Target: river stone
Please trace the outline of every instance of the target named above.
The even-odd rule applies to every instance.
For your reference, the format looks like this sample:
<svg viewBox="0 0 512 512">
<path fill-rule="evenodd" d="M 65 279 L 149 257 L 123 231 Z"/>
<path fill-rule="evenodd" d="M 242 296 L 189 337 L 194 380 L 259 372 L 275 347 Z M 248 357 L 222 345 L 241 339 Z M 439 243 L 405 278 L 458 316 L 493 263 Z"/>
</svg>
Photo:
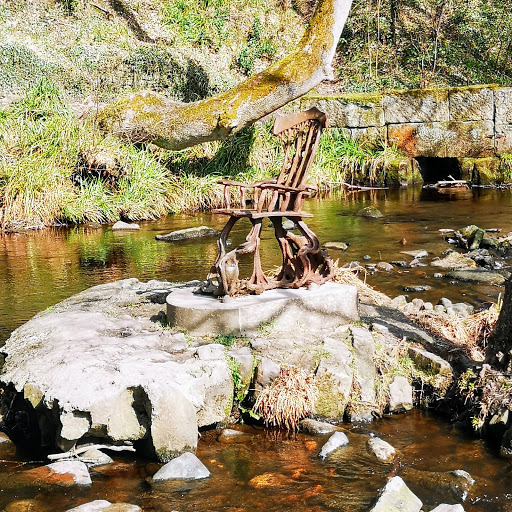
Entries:
<svg viewBox="0 0 512 512">
<path fill-rule="evenodd" d="M 441 504 L 436 507 L 429 512 L 464 512 L 464 507 L 460 504 L 448 505 L 450 504 Z"/>
<path fill-rule="evenodd" d="M 353 381 L 353 372 L 351 367 L 352 361 L 352 354 L 350 348 L 344 341 L 333 338 L 325 338 L 322 350 L 323 353 L 317 369 L 315 381 L 319 392 L 315 407 L 315 415 L 334 421 L 342 421 L 346 406 L 349 400 Z"/>
<path fill-rule="evenodd" d="M 391 272 L 394 268 L 392 264 L 386 262 L 380 261 L 375 266 L 376 269 L 379 270 L 387 272 Z"/>
<path fill-rule="evenodd" d="M 376 207 L 372 206 L 368 206 L 360 210 L 357 214 L 358 216 L 370 218 L 379 218 L 383 217 L 383 215 Z"/>
<path fill-rule="evenodd" d="M 422 502 L 406 485 L 400 476 L 395 476 L 387 483 L 376 502 L 369 512 L 392 512 L 396 511 L 405 512 L 419 512 L 422 507 Z"/>
<path fill-rule="evenodd" d="M 372 421 L 371 408 L 364 407 L 362 404 L 374 404 L 376 399 L 375 383 L 377 379 L 376 367 L 374 362 L 375 348 L 373 337 L 370 331 L 361 327 L 351 327 L 351 332 L 353 340 L 355 367 L 355 377 L 359 385 L 360 395 L 360 403 L 358 403 L 356 408 L 353 403 L 350 413 L 351 421 Z"/>
<path fill-rule="evenodd" d="M 198 458 L 193 454 L 187 452 L 172 460 L 159 469 L 152 479 L 154 481 L 177 480 L 195 480 L 207 478 L 210 476 L 210 472 Z"/>
<path fill-rule="evenodd" d="M 164 241 L 169 242 L 186 240 L 196 238 L 211 236 L 219 236 L 220 233 L 216 230 L 212 228 L 205 226 L 201 226 L 199 227 L 190 228 L 174 231 L 164 235 L 156 235 L 155 239 L 159 241 Z"/>
<path fill-rule="evenodd" d="M 367 450 L 375 456 L 378 460 L 382 462 L 387 463 L 393 462 L 396 454 L 395 448 L 385 441 L 377 437 L 371 437 L 367 442 Z"/>
<path fill-rule="evenodd" d="M 436 496 L 439 501 L 443 500 L 450 501 L 464 501 L 467 497 L 474 483 L 474 480 L 469 473 L 463 470 L 457 470 L 446 472 L 421 471 L 411 467 L 403 468 L 402 473 L 409 483 L 410 487 L 417 492 L 426 489 L 435 492 Z"/>
<path fill-rule="evenodd" d="M 345 433 L 341 432 L 336 432 L 331 435 L 327 441 L 323 446 L 318 455 L 319 458 L 323 460 L 330 454 L 337 449 L 344 446 L 348 445 L 349 441 Z"/>
<path fill-rule="evenodd" d="M 416 366 L 428 373 L 433 373 L 439 375 L 439 390 L 445 392 L 453 380 L 453 370 L 449 363 L 437 355 L 427 351 L 413 347 L 408 347 L 408 356 L 413 360 Z"/>
<path fill-rule="evenodd" d="M 69 445 L 86 437 L 103 438 L 105 443 L 117 444 L 127 441 L 141 440 L 137 447 L 147 456 L 158 456 L 163 462 L 184 451 L 195 450 L 199 427 L 227 421 L 231 408 L 233 393 L 232 375 L 225 358 L 214 360 L 201 360 L 173 353 L 165 349 L 172 341 L 173 332 L 155 323 L 162 306 L 150 300 L 152 290 L 173 289 L 167 282 L 140 283 L 137 279 L 128 279 L 91 288 L 41 313 L 13 332 L 3 349 L 7 356 L 0 378 L 3 388 L 9 391 L 0 396 L 2 401 L 12 399 L 15 392 L 22 394 L 30 387 L 38 389 L 36 410 L 30 410 L 40 419 L 34 423 L 41 426 L 43 439 L 54 440 L 63 426 L 66 437 L 58 441 Z M 42 421 L 46 416 L 54 413 L 65 423 Z M 87 421 L 91 426 L 84 434 Z M 5 422 L 6 432 L 11 425 Z M 31 408 L 28 401 L 20 401 Z"/>
<path fill-rule="evenodd" d="M 400 295 L 395 297 L 394 297 L 391 302 L 391 306 L 395 308 L 399 308 L 405 306 L 406 303 L 407 305 L 407 299 L 404 295 Z"/>
<path fill-rule="evenodd" d="M 85 486 L 93 484 L 92 483 L 88 469 L 85 463 L 77 460 L 70 460 L 66 461 L 60 461 L 26 471 L 22 475 L 36 481 L 40 484 L 47 485 L 55 485 L 67 487 L 75 485 Z"/>
<path fill-rule="evenodd" d="M 67 512 L 142 512 L 142 510 L 139 506 L 131 504 L 125 503 L 118 503 L 112 504 L 111 502 L 104 500 L 94 500 L 94 501 L 82 504 L 82 505 L 67 510 Z"/>
<path fill-rule="evenodd" d="M 473 268 L 477 266 L 475 261 L 469 257 L 460 253 L 454 251 L 443 257 L 432 260 L 431 265 L 437 267 L 454 269 Z"/>
<path fill-rule="evenodd" d="M 504 285 L 506 278 L 501 273 L 488 271 L 481 269 L 476 269 L 472 270 L 454 270 L 447 273 L 446 277 L 464 282 L 472 282 L 493 285 Z"/>
<path fill-rule="evenodd" d="M 90 467 L 94 467 L 103 465 L 107 465 L 113 463 L 113 459 L 109 456 L 98 449 L 93 447 L 90 448 L 90 449 L 83 453 L 79 457 L 80 461 L 86 463 Z"/>
<path fill-rule="evenodd" d="M 139 230 L 141 226 L 135 223 L 128 223 L 121 221 L 117 221 L 112 227 L 113 232 L 114 231 L 119 230 Z"/>
<path fill-rule="evenodd" d="M 411 256 L 416 259 L 424 258 L 428 256 L 428 252 L 424 250 L 413 250 L 409 251 L 402 251 L 399 253 Z"/>
<path fill-rule="evenodd" d="M 266 357 L 260 357 L 256 370 L 255 375 L 255 391 L 258 392 L 267 387 L 270 386 L 274 379 L 278 376 L 280 372 L 281 366 L 270 359 Z"/>
<path fill-rule="evenodd" d="M 325 422 L 318 421 L 310 418 L 300 420 L 299 426 L 300 425 L 301 430 L 310 434 L 317 435 L 325 434 L 335 432 L 337 431 L 337 427 L 335 425 Z"/>
<path fill-rule="evenodd" d="M 328 242 L 324 244 L 324 247 L 328 249 L 333 249 L 345 251 L 348 249 L 348 244 L 347 244 L 343 242 Z"/>
<path fill-rule="evenodd" d="M 413 403 L 413 389 L 407 378 L 403 376 L 396 375 L 389 387 L 389 394 L 390 398 L 389 405 L 389 412 L 393 412 L 406 411 L 412 409 Z"/>
<path fill-rule="evenodd" d="M 429 285 L 420 285 L 416 286 L 404 286 L 403 289 L 406 292 L 412 293 L 413 292 L 423 292 L 431 289 L 433 288 Z"/>
<path fill-rule="evenodd" d="M 464 255 L 468 258 L 471 258 L 478 266 L 485 267 L 491 270 L 494 266 L 494 259 L 487 249 L 479 249 L 467 253 Z"/>
</svg>

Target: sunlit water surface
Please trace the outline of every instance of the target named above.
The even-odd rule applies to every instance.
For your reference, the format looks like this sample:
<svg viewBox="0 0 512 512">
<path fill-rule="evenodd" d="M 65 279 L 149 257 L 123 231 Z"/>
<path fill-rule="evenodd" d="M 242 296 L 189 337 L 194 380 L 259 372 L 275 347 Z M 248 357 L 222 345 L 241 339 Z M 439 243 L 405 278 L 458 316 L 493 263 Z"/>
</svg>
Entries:
<svg viewBox="0 0 512 512">
<path fill-rule="evenodd" d="M 151 485 L 145 480 L 157 470 L 157 464 L 118 457 L 114 466 L 93 472 L 93 486 L 89 489 L 62 492 L 20 484 L 19 472 L 28 467 L 20 464 L 21 454 L 4 453 L 0 470 L 0 508 L 17 499 L 33 499 L 34 510 L 59 511 L 96 498 L 137 503 L 145 510 L 164 511 L 212 510 L 241 511 L 251 510 L 364 511 L 388 475 L 390 468 L 374 462 L 366 452 L 363 439 L 356 436 L 343 454 L 323 464 L 315 456 L 324 439 L 298 435 L 289 437 L 250 429 L 250 439 L 241 444 L 223 445 L 216 440 L 215 433 L 204 433 L 197 452 L 212 473 L 211 479 L 195 483 Z M 190 215 L 172 215 L 158 221 L 141 223 L 141 231 L 114 232 L 108 227 L 82 226 L 12 234 L 0 238 L 0 342 L 4 341 L 14 329 L 39 311 L 93 285 L 130 277 L 182 281 L 204 278 L 216 256 L 216 242 L 214 238 L 172 243 L 156 242 L 155 235 L 189 227 L 204 225 L 221 229 L 226 217 L 203 213 Z M 309 224 L 322 242 L 341 241 L 351 244 L 346 252 L 331 251 L 332 256 L 343 264 L 371 255 L 371 262 L 412 259 L 400 253 L 404 250 L 427 249 L 426 267 L 368 275 L 367 283 L 392 296 L 400 294 L 404 286 L 430 284 L 431 291 L 409 295 L 436 302 L 443 296 L 480 305 L 496 298 L 502 290 L 498 287 L 463 284 L 432 277 L 439 269 L 429 265 L 431 259 L 450 247 L 439 232 L 440 227 L 459 229 L 469 224 L 476 224 L 483 228 L 499 228 L 505 234 L 512 230 L 512 195 L 510 191 L 476 189 L 462 196 L 441 195 L 419 188 L 364 192 L 308 202 L 305 209 L 314 214 Z M 475 488 L 464 505 L 466 511 L 511 511 L 512 474 L 508 462 L 496 456 L 480 442 L 438 420 L 417 412 L 378 421 L 366 427 L 382 436 L 402 452 L 402 467 L 432 471 L 467 470 L 476 480 Z M 281 257 L 271 228 L 263 231 L 262 250 L 264 268 L 270 269 L 279 264 Z M 406 481 L 430 508 L 446 499 L 438 492 Z M 369 204 L 376 207 L 385 215 L 379 219 L 364 219 L 356 213 Z M 241 220 L 232 232 L 232 246 L 243 241 L 249 227 Z M 271 485 L 259 487 L 251 479 L 269 473 Z M 249 272 L 251 262 L 242 263 L 242 272 Z"/>
</svg>

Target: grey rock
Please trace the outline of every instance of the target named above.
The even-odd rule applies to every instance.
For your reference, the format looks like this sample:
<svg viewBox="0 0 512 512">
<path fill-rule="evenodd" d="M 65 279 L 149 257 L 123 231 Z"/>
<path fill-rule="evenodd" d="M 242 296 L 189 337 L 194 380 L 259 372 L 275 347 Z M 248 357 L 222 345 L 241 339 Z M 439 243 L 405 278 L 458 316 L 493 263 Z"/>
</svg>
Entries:
<svg viewBox="0 0 512 512">
<path fill-rule="evenodd" d="M 381 261 L 376 264 L 376 269 L 381 271 L 390 272 L 394 269 L 393 265 L 390 264 L 386 262 Z"/>
<path fill-rule="evenodd" d="M 456 303 L 452 306 L 454 310 L 459 316 L 464 317 L 471 315 L 474 311 L 474 307 L 468 304 L 462 303 Z"/>
<path fill-rule="evenodd" d="M 406 377 L 396 375 L 389 387 L 390 402 L 389 403 L 389 412 L 395 412 L 404 411 L 412 409 L 413 403 L 413 389 Z"/>
<path fill-rule="evenodd" d="M 198 359 L 203 361 L 214 360 L 220 360 L 225 358 L 225 350 L 224 345 L 212 343 L 214 344 L 203 345 L 197 348 L 196 352 Z"/>
<path fill-rule="evenodd" d="M 94 467 L 98 466 L 111 464 L 114 460 L 109 456 L 96 448 L 91 447 L 90 449 L 80 455 L 79 459 L 83 462 L 89 467 Z"/>
<path fill-rule="evenodd" d="M 323 350 L 324 354 L 321 359 L 316 372 L 316 382 L 319 392 L 316 404 L 315 414 L 321 417 L 336 421 L 341 421 L 343 417 L 350 395 L 353 379 L 353 372 L 351 367 L 352 361 L 352 354 L 348 345 L 343 341 L 332 338 L 328 338 L 324 340 Z"/>
<path fill-rule="evenodd" d="M 477 249 L 466 253 L 465 257 L 472 259 L 478 266 L 483 267 L 490 269 L 494 267 L 495 260 L 493 256 L 489 252 L 487 249 Z"/>
<path fill-rule="evenodd" d="M 201 226 L 199 227 L 189 228 L 181 230 L 174 231 L 165 235 L 156 235 L 155 239 L 159 241 L 164 241 L 168 242 L 179 241 L 203 237 L 212 236 L 219 236 L 220 233 L 216 230 L 205 226 Z"/>
<path fill-rule="evenodd" d="M 347 243 L 341 242 L 328 242 L 324 244 L 324 247 L 328 249 L 333 249 L 337 250 L 346 251 L 349 247 Z"/>
<path fill-rule="evenodd" d="M 433 311 L 434 309 L 434 307 L 432 303 L 430 302 L 424 302 L 423 307 L 425 311 Z"/>
<path fill-rule="evenodd" d="M 478 269 L 473 270 L 456 270 L 448 272 L 446 275 L 449 278 L 464 282 L 473 282 L 492 285 L 503 285 L 506 279 L 505 276 L 500 273 Z"/>
<path fill-rule="evenodd" d="M 117 221 L 112 227 L 113 232 L 114 231 L 119 230 L 139 230 L 141 226 L 135 223 L 128 223 L 121 221 Z"/>
<path fill-rule="evenodd" d="M 243 347 L 241 348 L 228 351 L 228 355 L 234 360 L 237 365 L 237 370 L 240 376 L 241 380 L 239 392 L 245 394 L 248 390 L 253 377 L 255 367 L 256 359 L 252 354 L 251 350 L 247 347 Z"/>
<path fill-rule="evenodd" d="M 391 261 L 391 264 L 398 267 L 403 268 L 409 268 L 410 266 L 411 265 L 407 262 L 402 260 L 398 260 L 394 261 Z"/>
<path fill-rule="evenodd" d="M 494 94 L 492 90 L 488 88 L 474 89 L 466 88 L 464 89 L 454 89 L 449 92 L 449 104 L 450 118 L 454 121 L 494 120 Z"/>
<path fill-rule="evenodd" d="M 424 309 L 424 302 L 423 300 L 418 298 L 414 298 L 411 302 L 414 306 L 416 309 L 420 310 Z"/>
<path fill-rule="evenodd" d="M 385 441 L 377 437 L 371 437 L 367 442 L 367 450 L 375 456 L 379 461 L 387 463 L 393 462 L 396 455 L 396 451 L 395 448 Z"/>
<path fill-rule="evenodd" d="M 401 311 L 406 315 L 415 315 L 417 312 L 417 310 L 413 303 L 411 302 L 412 303 L 407 303 L 400 308 Z"/>
<path fill-rule="evenodd" d="M 363 258 L 364 261 L 370 261 L 372 259 L 370 255 L 364 255 Z"/>
<path fill-rule="evenodd" d="M 345 433 L 341 432 L 336 432 L 331 435 L 327 441 L 323 446 L 318 455 L 319 459 L 324 459 L 330 454 L 334 451 L 341 447 L 348 445 L 349 441 Z"/>
<path fill-rule="evenodd" d="M 217 438 L 218 441 L 222 443 L 244 443 L 250 440 L 252 436 L 242 431 L 226 428 L 221 431 L 221 432 Z"/>
<path fill-rule="evenodd" d="M 356 370 L 355 374 L 359 385 L 361 403 L 356 408 L 353 404 L 351 408 L 350 415 L 352 421 L 371 421 L 372 417 L 371 410 L 361 405 L 365 403 L 369 404 L 373 404 L 376 398 L 375 383 L 377 378 L 376 369 L 374 361 L 375 350 L 375 346 L 372 334 L 368 330 L 361 327 L 351 327 L 351 331 L 353 339 L 354 355 Z"/>
<path fill-rule="evenodd" d="M 301 430 L 310 434 L 318 435 L 335 432 L 337 431 L 337 427 L 329 423 L 325 422 L 318 421 L 313 419 L 307 418 L 308 419 L 301 420 L 299 425 L 300 425 Z"/>
<path fill-rule="evenodd" d="M 433 260 L 431 263 L 434 266 L 449 269 L 476 268 L 476 264 L 474 260 L 464 255 L 454 251 L 447 255 L 442 258 Z"/>
<path fill-rule="evenodd" d="M 438 301 L 439 306 L 440 305 L 441 305 L 446 308 L 451 307 L 453 304 L 451 300 L 447 298 L 443 297 Z"/>
<path fill-rule="evenodd" d="M 413 250 L 411 251 L 401 251 L 401 254 L 405 254 L 417 259 L 424 258 L 428 256 L 428 252 L 424 250 Z"/>
<path fill-rule="evenodd" d="M 442 314 L 446 312 L 446 308 L 442 305 L 438 304 L 439 305 L 434 306 L 434 311 L 439 314 Z"/>
<path fill-rule="evenodd" d="M 111 502 L 104 500 L 94 500 L 94 501 L 86 503 L 68 510 L 66 512 L 142 512 L 142 510 L 139 506 L 131 504 L 123 503 L 118 503 L 112 504 Z"/>
<path fill-rule="evenodd" d="M 432 287 L 429 285 L 419 285 L 417 286 L 407 286 L 403 287 L 403 290 L 406 292 L 422 292 L 430 290 Z"/>
<path fill-rule="evenodd" d="M 446 472 L 441 472 L 421 471 L 410 467 L 404 468 L 403 475 L 407 480 L 412 489 L 426 489 L 434 492 L 439 501 L 464 501 L 467 497 L 474 483 L 474 481 L 470 474 L 463 470 L 458 470 Z"/>
<path fill-rule="evenodd" d="M 255 389 L 257 392 L 271 385 L 272 381 L 279 375 L 281 366 L 270 359 L 266 357 L 260 357 L 256 370 L 255 377 Z"/>
<path fill-rule="evenodd" d="M 422 502 L 406 485 L 401 477 L 396 476 L 388 481 L 379 497 L 374 505 L 371 507 L 369 512 L 391 512 L 395 511 L 406 512 L 419 512 L 422 507 Z"/>
<path fill-rule="evenodd" d="M 407 299 L 404 295 L 400 295 L 392 299 L 391 304 L 391 306 L 395 308 L 399 308 L 407 304 Z"/>
<path fill-rule="evenodd" d="M 442 278 L 443 276 L 443 274 L 439 273 L 434 273 L 433 277 L 437 279 Z"/>
<path fill-rule="evenodd" d="M 460 504 L 448 505 L 450 504 L 441 504 L 430 511 L 432 512 L 464 512 L 464 507 Z"/>
<path fill-rule="evenodd" d="M 373 331 L 378 332 L 385 335 L 389 334 L 389 329 L 387 326 L 374 322 L 372 325 L 372 329 Z"/>
<path fill-rule="evenodd" d="M 368 206 L 359 211 L 357 215 L 362 217 L 371 218 L 379 218 L 383 217 L 383 215 L 376 207 L 372 206 Z"/>
<path fill-rule="evenodd" d="M 170 461 L 157 471 L 157 472 L 152 478 L 153 481 L 180 480 L 194 480 L 207 478 L 211 475 L 209 471 L 204 465 L 194 454 L 187 452 Z"/>
<path fill-rule="evenodd" d="M 413 347 L 409 347 L 408 352 L 409 356 L 414 362 L 416 366 L 427 372 L 433 372 L 440 377 L 440 385 L 442 389 L 445 392 L 453 380 L 453 370 L 449 363 L 437 355 L 427 351 Z"/>
</svg>

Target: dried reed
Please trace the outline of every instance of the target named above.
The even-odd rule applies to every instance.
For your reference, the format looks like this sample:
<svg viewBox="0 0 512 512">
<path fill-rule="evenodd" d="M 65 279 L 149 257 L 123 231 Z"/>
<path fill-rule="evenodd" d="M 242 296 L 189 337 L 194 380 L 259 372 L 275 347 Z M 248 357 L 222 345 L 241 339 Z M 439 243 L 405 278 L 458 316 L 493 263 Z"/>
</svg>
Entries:
<svg viewBox="0 0 512 512">
<path fill-rule="evenodd" d="M 285 366 L 281 368 L 280 373 L 270 386 L 261 391 L 252 409 L 263 418 L 266 426 L 270 425 L 289 430 L 296 431 L 300 420 L 313 413 L 318 393 L 317 387 L 314 381 L 314 375 L 292 366 Z"/>
</svg>

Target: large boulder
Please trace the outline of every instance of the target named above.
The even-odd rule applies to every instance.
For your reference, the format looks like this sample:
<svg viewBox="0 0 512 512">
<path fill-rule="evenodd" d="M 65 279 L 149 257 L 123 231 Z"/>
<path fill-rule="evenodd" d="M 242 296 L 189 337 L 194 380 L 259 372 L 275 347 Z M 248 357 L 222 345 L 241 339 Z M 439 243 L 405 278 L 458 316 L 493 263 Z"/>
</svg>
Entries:
<svg viewBox="0 0 512 512">
<path fill-rule="evenodd" d="M 207 360 L 194 358 L 194 349 L 176 352 L 174 333 L 156 322 L 162 315 L 161 296 L 169 293 L 172 286 L 164 282 L 141 283 L 134 278 L 94 287 L 73 297 L 38 315 L 12 333 L 4 348 L 6 359 L 0 378 L 5 403 L 18 395 L 21 399 L 16 402 L 27 409 L 27 430 L 39 428 L 37 437 L 54 449 L 53 441 L 62 449 L 93 439 L 101 438 L 110 443 L 141 441 L 137 446 L 148 455 L 157 455 L 162 462 L 196 447 L 199 427 L 225 422 L 230 414 L 233 392 L 232 376 L 221 346 L 221 357 Z M 9 417 L 4 417 L 6 432 L 18 426 L 9 424 Z"/>
<path fill-rule="evenodd" d="M 405 512 L 419 512 L 422 507 L 422 502 L 406 485 L 400 476 L 395 476 L 386 484 L 375 504 L 372 507 L 369 512 L 392 512 L 396 511 Z"/>
</svg>

